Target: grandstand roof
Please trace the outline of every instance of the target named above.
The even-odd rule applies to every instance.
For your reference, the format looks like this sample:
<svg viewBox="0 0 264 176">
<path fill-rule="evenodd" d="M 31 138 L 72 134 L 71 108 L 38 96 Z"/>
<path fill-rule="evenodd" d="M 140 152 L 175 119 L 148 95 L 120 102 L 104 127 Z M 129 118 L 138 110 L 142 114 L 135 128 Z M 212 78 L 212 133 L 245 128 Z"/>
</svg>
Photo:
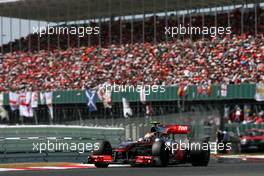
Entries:
<svg viewBox="0 0 264 176">
<path fill-rule="evenodd" d="M 156 12 L 164 12 L 165 10 L 170 11 L 188 9 L 203 8 L 220 6 L 235 5 L 245 3 L 264 2 L 264 0 L 257 0 L 253 1 L 247 0 L 167 0 L 167 5 L 166 5 L 166 0 L 0 0 L 0 16 L 12 17 L 26 19 L 46 21 L 56 22 L 63 21 L 72 21 L 86 19 L 90 19 L 102 17 L 117 16 L 124 15 L 139 14 L 143 14 L 143 2 L 144 4 L 144 13 L 152 13 L 154 8 Z M 110 9 L 109 4 L 111 4 Z"/>
</svg>

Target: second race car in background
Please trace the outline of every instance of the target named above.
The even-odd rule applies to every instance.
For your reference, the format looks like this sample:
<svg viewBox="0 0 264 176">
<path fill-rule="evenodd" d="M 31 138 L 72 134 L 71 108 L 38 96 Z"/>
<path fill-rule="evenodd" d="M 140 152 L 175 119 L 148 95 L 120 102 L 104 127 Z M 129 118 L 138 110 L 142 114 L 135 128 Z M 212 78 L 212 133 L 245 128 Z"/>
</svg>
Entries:
<svg viewBox="0 0 264 176">
<path fill-rule="evenodd" d="M 250 129 L 245 131 L 244 134 L 242 134 L 240 138 L 241 140 L 241 151 L 244 152 L 264 152 L 264 130 L 262 129 Z"/>
</svg>

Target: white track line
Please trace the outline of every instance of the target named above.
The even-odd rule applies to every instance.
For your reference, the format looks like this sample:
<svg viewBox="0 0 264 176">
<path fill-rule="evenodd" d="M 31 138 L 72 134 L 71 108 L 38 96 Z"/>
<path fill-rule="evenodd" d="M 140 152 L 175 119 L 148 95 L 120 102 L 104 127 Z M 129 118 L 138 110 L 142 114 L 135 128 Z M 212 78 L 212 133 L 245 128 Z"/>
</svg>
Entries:
<svg viewBox="0 0 264 176">
<path fill-rule="evenodd" d="M 46 166 L 44 167 L 28 167 L 29 171 L 30 169 L 39 170 L 57 170 L 70 169 L 81 168 L 79 167 L 73 167 L 75 166 L 71 167 L 72 166 L 66 167 L 50 167 Z M 83 168 L 85 168 L 84 166 Z"/>
<path fill-rule="evenodd" d="M 107 167 L 130 167 L 130 165 L 128 164 L 111 164 Z M 80 164 L 80 166 L 84 166 L 95 167 L 94 164 Z"/>
<path fill-rule="evenodd" d="M 35 167 L 31 167 L 15 168 L 0 168 L 0 172 L 14 171 L 18 171 L 33 170 L 55 170 L 72 169 L 78 169 L 97 168 L 93 165 L 95 164 L 73 164 L 75 165 L 59 166 L 51 166 Z M 130 167 L 130 165 L 128 164 L 110 164 L 109 167 Z"/>
<path fill-rule="evenodd" d="M 10 168 L 0 168 L 0 172 L 14 171 L 22 171 L 26 169 L 22 169 Z"/>
<path fill-rule="evenodd" d="M 260 159 L 264 159 L 264 155 L 223 155 L 225 156 L 220 156 L 220 158 L 224 158 L 239 159 L 245 158 Z"/>
</svg>

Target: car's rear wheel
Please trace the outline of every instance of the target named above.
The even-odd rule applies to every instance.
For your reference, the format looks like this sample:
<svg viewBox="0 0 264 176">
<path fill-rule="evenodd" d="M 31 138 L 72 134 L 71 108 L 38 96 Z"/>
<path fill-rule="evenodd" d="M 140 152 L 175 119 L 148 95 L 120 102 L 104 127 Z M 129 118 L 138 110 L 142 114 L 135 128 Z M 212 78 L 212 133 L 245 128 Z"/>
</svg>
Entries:
<svg viewBox="0 0 264 176">
<path fill-rule="evenodd" d="M 164 142 L 160 141 L 156 142 L 152 145 L 152 155 L 154 158 L 154 162 L 155 166 L 160 166 L 164 167 L 168 166 L 169 160 L 169 151 L 166 150 L 166 147 Z"/>
<path fill-rule="evenodd" d="M 190 154 L 191 158 L 191 162 L 192 166 L 207 166 L 210 160 L 210 146 L 208 142 L 204 141 L 203 142 L 199 141 L 192 141 L 192 143 L 190 143 L 190 146 L 195 146 L 195 144 L 197 148 L 193 149 L 195 148 L 191 147 L 191 151 Z M 199 148 L 197 147 L 200 146 Z"/>
</svg>

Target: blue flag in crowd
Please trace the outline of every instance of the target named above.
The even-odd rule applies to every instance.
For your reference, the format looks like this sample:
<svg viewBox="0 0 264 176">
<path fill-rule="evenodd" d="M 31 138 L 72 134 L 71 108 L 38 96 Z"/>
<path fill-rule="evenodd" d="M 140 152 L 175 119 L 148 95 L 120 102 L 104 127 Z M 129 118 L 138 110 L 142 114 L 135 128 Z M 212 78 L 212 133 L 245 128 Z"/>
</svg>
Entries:
<svg viewBox="0 0 264 176">
<path fill-rule="evenodd" d="M 86 104 L 87 104 L 89 112 L 97 111 L 96 103 L 97 97 L 96 92 L 94 91 L 86 90 L 85 93 Z"/>
</svg>

